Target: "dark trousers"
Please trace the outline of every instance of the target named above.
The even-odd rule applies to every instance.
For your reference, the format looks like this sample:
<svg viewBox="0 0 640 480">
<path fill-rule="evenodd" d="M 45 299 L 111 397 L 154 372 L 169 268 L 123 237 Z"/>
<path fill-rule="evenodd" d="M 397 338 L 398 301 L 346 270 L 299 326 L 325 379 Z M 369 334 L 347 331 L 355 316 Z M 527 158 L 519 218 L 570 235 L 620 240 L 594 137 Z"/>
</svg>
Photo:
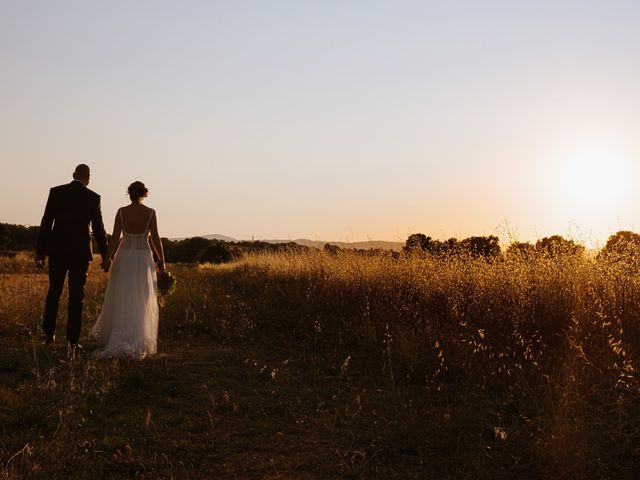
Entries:
<svg viewBox="0 0 640 480">
<path fill-rule="evenodd" d="M 46 335 L 53 336 L 55 331 L 60 298 L 63 290 L 65 279 L 68 273 L 68 287 L 69 292 L 68 305 L 67 340 L 70 344 L 74 345 L 78 343 L 80 334 L 84 295 L 84 287 L 86 282 L 89 262 L 83 259 L 73 258 L 66 256 L 49 257 L 49 288 L 46 301 L 44 318 L 42 328 Z"/>
</svg>

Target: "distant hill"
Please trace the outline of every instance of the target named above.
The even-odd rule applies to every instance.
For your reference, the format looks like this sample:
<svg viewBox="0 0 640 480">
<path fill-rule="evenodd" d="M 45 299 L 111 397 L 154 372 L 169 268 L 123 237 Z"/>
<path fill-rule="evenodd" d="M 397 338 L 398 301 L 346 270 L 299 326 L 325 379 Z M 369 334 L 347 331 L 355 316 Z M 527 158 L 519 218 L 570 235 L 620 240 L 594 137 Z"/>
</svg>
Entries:
<svg viewBox="0 0 640 480">
<path fill-rule="evenodd" d="M 238 240 L 232 237 L 227 236 L 219 234 L 209 234 L 207 235 L 195 235 L 191 237 L 170 238 L 170 240 L 175 241 L 180 241 L 185 239 L 186 238 L 198 237 L 207 239 L 212 240 L 219 240 L 227 242 L 238 242 Z"/>
<path fill-rule="evenodd" d="M 400 242 L 380 241 L 345 242 L 327 241 L 317 241 L 306 239 L 296 239 L 292 242 L 310 247 L 321 248 L 327 243 L 338 246 L 338 247 L 348 249 L 361 249 L 365 250 L 372 249 L 380 249 L 401 251 L 404 244 Z M 266 242 L 273 243 L 284 243 L 292 240 L 265 240 Z"/>
</svg>

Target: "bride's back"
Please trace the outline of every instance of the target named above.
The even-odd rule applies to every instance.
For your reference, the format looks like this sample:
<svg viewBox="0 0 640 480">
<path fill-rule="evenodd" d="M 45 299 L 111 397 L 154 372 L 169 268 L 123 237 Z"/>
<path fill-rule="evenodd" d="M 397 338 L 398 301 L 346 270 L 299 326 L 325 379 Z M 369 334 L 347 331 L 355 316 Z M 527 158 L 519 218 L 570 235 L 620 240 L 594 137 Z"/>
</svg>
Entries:
<svg viewBox="0 0 640 480">
<path fill-rule="evenodd" d="M 121 208 L 122 221 L 123 231 L 130 234 L 144 234 L 148 225 L 152 209 L 140 204 L 138 205 L 131 205 Z"/>
</svg>

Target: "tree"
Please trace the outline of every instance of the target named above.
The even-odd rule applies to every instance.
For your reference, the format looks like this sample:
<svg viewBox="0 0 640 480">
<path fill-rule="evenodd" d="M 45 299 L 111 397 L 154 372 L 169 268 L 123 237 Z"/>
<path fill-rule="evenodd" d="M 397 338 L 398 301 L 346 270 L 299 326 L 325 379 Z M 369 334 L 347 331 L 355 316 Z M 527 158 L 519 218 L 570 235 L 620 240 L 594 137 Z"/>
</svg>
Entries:
<svg viewBox="0 0 640 480">
<path fill-rule="evenodd" d="M 212 240 L 210 245 L 206 248 L 199 259 L 199 263 L 212 263 L 216 264 L 225 263 L 231 261 L 233 257 L 229 249 L 225 243 L 221 241 L 216 240 Z"/>
<path fill-rule="evenodd" d="M 506 255 L 522 259 L 529 259 L 535 256 L 536 252 L 535 246 L 529 242 L 517 242 L 517 241 L 510 244 L 506 251 Z"/>
<path fill-rule="evenodd" d="M 452 255 L 460 251 L 460 242 L 455 238 L 451 238 L 445 241 L 435 240 L 421 233 L 417 233 L 409 236 L 407 239 L 403 248 L 404 253 L 409 255 L 414 254 L 422 254 L 426 253 L 437 256 Z"/>
<path fill-rule="evenodd" d="M 473 257 L 480 257 L 489 258 L 498 256 L 501 252 L 501 250 L 498 237 L 494 236 L 473 236 L 463 240 L 460 244 L 461 250 Z"/>
<path fill-rule="evenodd" d="M 461 247 L 460 244 L 456 238 L 451 238 L 443 242 L 439 242 L 440 244 L 439 248 L 442 254 L 451 255 L 458 253 Z"/>
<path fill-rule="evenodd" d="M 430 251 L 430 246 L 432 239 L 421 233 L 416 233 L 410 235 L 407 239 L 403 248 L 403 251 L 407 254 L 419 254 Z"/>
<path fill-rule="evenodd" d="M 544 256 L 552 258 L 554 257 L 567 256 L 580 256 L 584 253 L 585 247 L 563 237 L 558 235 L 555 235 L 538 240 L 536 243 L 536 251 Z"/>
<path fill-rule="evenodd" d="M 9 231 L 8 227 L 4 224 L 0 222 L 0 249 L 3 249 L 7 247 L 9 242 Z"/>
<path fill-rule="evenodd" d="M 598 255 L 598 260 L 625 261 L 636 261 L 640 256 L 640 234 L 629 231 L 620 231 L 610 236 L 605 246 Z"/>
<path fill-rule="evenodd" d="M 176 242 L 169 251 L 165 252 L 165 257 L 167 262 L 193 263 L 197 263 L 211 243 L 211 241 L 205 238 L 199 237 L 192 237 Z"/>
<path fill-rule="evenodd" d="M 324 252 L 325 252 L 330 255 L 336 255 L 340 252 L 341 248 L 337 245 L 332 244 L 328 243 L 325 243 L 323 247 Z"/>
<path fill-rule="evenodd" d="M 169 239 L 165 237 L 161 237 L 161 241 L 165 258 L 168 261 L 173 261 L 168 259 L 173 258 L 175 257 L 174 253 L 176 248 L 177 242 Z"/>
</svg>

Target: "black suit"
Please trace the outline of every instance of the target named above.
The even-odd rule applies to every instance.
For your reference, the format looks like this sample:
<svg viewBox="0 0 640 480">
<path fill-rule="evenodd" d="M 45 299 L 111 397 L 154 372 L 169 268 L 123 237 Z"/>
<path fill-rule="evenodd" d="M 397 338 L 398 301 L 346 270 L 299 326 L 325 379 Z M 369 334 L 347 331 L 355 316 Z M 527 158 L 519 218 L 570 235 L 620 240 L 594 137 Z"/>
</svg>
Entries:
<svg viewBox="0 0 640 480">
<path fill-rule="evenodd" d="M 67 334 L 67 339 L 70 344 L 77 344 L 80 332 L 84 294 L 84 286 L 86 281 L 89 263 L 93 258 L 91 244 L 90 223 L 101 254 L 105 257 L 107 249 L 107 241 L 100 208 L 100 196 L 87 188 L 80 181 L 74 181 L 69 184 L 58 186 L 51 189 L 40 227 L 36 255 L 47 255 L 49 259 L 49 289 L 46 302 L 43 324 L 45 335 L 54 336 L 60 298 L 67 273 L 69 277 L 69 292 Z"/>
</svg>

